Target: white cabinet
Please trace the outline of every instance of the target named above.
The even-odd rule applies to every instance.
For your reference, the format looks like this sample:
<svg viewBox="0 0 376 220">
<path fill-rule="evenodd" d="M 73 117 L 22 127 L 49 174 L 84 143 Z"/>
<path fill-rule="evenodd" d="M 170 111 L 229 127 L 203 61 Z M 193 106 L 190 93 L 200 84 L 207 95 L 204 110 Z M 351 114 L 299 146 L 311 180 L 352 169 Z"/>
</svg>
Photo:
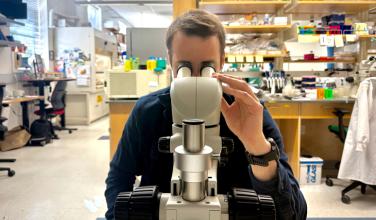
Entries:
<svg viewBox="0 0 376 220">
<path fill-rule="evenodd" d="M 108 105 L 105 100 L 105 93 L 103 89 L 93 93 L 68 93 L 66 99 L 67 103 L 66 108 L 66 123 L 69 125 L 87 125 L 96 120 L 102 117 L 107 115 L 109 113 L 109 109 Z"/>
</svg>

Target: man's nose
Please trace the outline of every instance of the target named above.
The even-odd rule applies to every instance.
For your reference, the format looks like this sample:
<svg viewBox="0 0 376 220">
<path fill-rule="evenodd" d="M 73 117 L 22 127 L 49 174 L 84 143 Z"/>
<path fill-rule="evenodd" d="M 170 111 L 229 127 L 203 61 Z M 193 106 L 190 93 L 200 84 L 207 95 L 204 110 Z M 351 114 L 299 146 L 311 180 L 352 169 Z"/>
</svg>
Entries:
<svg viewBox="0 0 376 220">
<path fill-rule="evenodd" d="M 196 77 L 200 77 L 201 75 L 200 71 L 192 71 L 192 72 L 191 76 Z"/>
</svg>

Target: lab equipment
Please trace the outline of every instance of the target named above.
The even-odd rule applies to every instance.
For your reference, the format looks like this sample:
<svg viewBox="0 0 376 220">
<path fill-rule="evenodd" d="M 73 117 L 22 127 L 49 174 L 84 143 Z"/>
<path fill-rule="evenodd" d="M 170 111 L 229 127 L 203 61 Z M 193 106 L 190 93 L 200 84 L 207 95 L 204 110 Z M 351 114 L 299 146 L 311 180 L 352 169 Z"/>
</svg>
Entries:
<svg viewBox="0 0 376 220">
<path fill-rule="evenodd" d="M 360 81 L 362 81 L 367 78 L 371 76 L 375 76 L 376 74 L 376 56 L 374 55 L 368 55 L 367 59 L 361 61 L 359 65 L 359 73 Z"/>
<path fill-rule="evenodd" d="M 170 75 L 168 71 L 164 70 L 158 74 L 154 71 L 142 70 L 132 70 L 125 72 L 121 69 L 112 69 L 105 72 L 106 86 L 108 98 L 112 99 L 133 98 L 138 98 L 142 96 L 146 95 L 150 93 L 169 86 L 170 84 Z"/>
<path fill-rule="evenodd" d="M 227 157 L 233 150 L 233 140 L 219 136 L 220 106 L 222 95 L 222 87 L 217 79 L 209 77 L 216 70 L 208 64 L 202 67 L 201 72 L 202 77 L 191 77 L 192 70 L 191 65 L 181 64 L 177 70 L 177 77 L 173 80 L 170 91 L 173 123 L 172 128 L 173 135 L 169 137 L 160 137 L 159 142 L 159 151 L 174 154 L 174 164 L 171 181 L 170 193 L 159 193 L 157 186 L 138 187 L 132 192 L 119 193 L 115 205 L 114 211 L 115 219 L 140 219 L 140 216 L 145 216 L 149 219 L 174 219 L 178 220 L 199 219 L 205 220 L 214 219 L 276 219 L 274 200 L 270 196 L 258 195 L 254 190 L 234 188 L 226 195 L 217 194 L 217 168 L 224 165 Z"/>
<path fill-rule="evenodd" d="M 262 74 L 263 76 L 263 85 L 264 83 L 263 89 L 270 91 L 270 92 L 271 95 L 275 95 L 277 93 L 283 93 L 283 90 L 286 84 L 286 76 L 284 71 L 275 71 L 269 72 L 267 71 Z"/>
</svg>

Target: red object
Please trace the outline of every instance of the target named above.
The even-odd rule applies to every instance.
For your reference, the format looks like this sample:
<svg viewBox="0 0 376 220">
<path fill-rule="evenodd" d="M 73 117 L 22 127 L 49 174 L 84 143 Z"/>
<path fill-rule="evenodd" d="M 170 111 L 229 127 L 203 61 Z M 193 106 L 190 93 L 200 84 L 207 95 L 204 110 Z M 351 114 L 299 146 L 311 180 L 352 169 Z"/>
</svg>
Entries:
<svg viewBox="0 0 376 220">
<path fill-rule="evenodd" d="M 46 114 L 49 115 L 63 115 L 64 113 L 64 109 L 58 109 L 54 110 L 53 108 L 47 108 L 46 110 Z M 40 110 L 38 110 L 34 112 L 36 115 L 41 115 L 41 114 Z"/>
<path fill-rule="evenodd" d="M 304 60 L 314 60 L 314 54 L 312 53 L 310 54 L 305 54 L 304 56 Z"/>
<path fill-rule="evenodd" d="M 329 34 L 341 34 L 341 27 L 339 25 L 335 25 L 333 26 L 329 26 Z"/>
<path fill-rule="evenodd" d="M 319 57 L 319 60 L 326 61 L 335 60 L 335 58 L 333 57 Z"/>
</svg>

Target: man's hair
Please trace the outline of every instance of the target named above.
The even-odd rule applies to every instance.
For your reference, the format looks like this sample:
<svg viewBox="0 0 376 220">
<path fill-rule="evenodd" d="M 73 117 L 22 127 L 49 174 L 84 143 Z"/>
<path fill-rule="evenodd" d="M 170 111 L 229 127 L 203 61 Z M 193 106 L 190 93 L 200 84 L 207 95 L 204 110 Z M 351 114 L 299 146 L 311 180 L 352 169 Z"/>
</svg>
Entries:
<svg viewBox="0 0 376 220">
<path fill-rule="evenodd" d="M 191 10 L 184 14 L 176 18 L 169 27 L 167 31 L 166 40 L 166 45 L 169 52 L 170 60 L 171 62 L 172 50 L 172 42 L 175 34 L 180 31 L 188 36 L 198 36 L 204 38 L 213 36 L 217 36 L 219 40 L 220 44 L 220 52 L 222 56 L 224 54 L 225 44 L 225 32 L 223 27 L 220 21 L 217 16 L 206 11 L 198 9 L 194 9 L 196 10 Z"/>
</svg>

